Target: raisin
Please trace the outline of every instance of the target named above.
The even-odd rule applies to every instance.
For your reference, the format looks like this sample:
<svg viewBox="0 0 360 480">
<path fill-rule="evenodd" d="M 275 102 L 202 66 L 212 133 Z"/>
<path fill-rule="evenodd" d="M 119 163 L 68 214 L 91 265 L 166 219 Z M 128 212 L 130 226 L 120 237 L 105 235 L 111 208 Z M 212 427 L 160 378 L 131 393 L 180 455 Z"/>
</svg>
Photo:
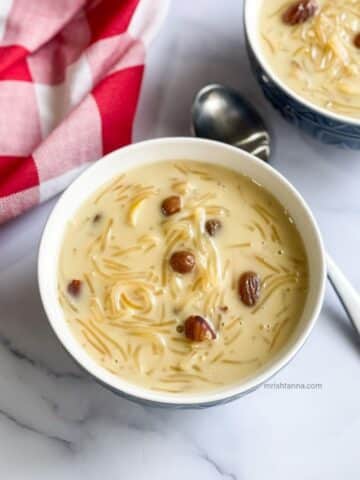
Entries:
<svg viewBox="0 0 360 480">
<path fill-rule="evenodd" d="M 170 259 L 170 264 L 173 270 L 178 273 L 184 274 L 189 273 L 195 268 L 196 262 L 194 254 L 188 251 L 178 251 L 173 253 Z"/>
<path fill-rule="evenodd" d="M 284 13 L 282 17 L 284 23 L 290 25 L 295 25 L 306 22 L 309 19 L 314 16 L 318 8 L 318 3 L 314 0 L 301 0 L 296 2 L 289 6 L 289 7 Z"/>
<path fill-rule="evenodd" d="M 213 340 L 216 338 L 216 334 L 208 322 L 202 317 L 198 315 L 192 315 L 186 319 L 184 326 L 185 335 L 188 339 L 196 342 L 200 342 L 206 340 Z"/>
<path fill-rule="evenodd" d="M 354 38 L 354 43 L 355 47 L 360 49 L 360 33 L 358 33 Z"/>
<path fill-rule="evenodd" d="M 210 236 L 215 236 L 222 227 L 222 224 L 220 220 L 216 219 L 208 219 L 205 224 L 205 228 L 207 232 Z"/>
<path fill-rule="evenodd" d="M 74 279 L 68 284 L 67 289 L 68 293 L 76 297 L 80 295 L 81 291 L 82 283 L 81 281 L 77 279 Z"/>
<path fill-rule="evenodd" d="M 161 205 L 161 210 L 164 216 L 170 216 L 180 211 L 181 209 L 181 198 L 178 196 L 171 196 L 165 199 L 164 199 Z"/>
<path fill-rule="evenodd" d="M 260 278 L 255 272 L 249 271 L 242 274 L 239 279 L 238 286 L 238 292 L 241 299 L 243 303 L 247 306 L 254 306 L 257 302 L 260 296 L 261 287 L 261 283 Z"/>
</svg>

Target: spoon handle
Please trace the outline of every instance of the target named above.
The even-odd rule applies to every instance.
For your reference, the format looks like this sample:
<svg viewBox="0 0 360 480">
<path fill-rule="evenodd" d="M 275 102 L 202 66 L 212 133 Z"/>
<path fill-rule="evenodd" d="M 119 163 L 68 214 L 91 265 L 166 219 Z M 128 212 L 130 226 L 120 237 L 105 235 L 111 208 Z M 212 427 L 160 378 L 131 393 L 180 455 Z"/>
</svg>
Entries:
<svg viewBox="0 0 360 480">
<path fill-rule="evenodd" d="M 344 308 L 355 329 L 360 335 L 360 296 L 353 286 L 350 283 L 342 272 L 329 255 L 327 255 L 328 278 L 333 288 Z"/>
</svg>

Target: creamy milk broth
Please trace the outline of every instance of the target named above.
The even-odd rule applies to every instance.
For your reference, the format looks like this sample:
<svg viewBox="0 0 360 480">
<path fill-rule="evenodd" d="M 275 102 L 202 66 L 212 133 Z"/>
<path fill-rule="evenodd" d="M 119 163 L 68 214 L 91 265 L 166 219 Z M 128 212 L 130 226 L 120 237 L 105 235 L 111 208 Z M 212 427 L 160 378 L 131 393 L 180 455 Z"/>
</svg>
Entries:
<svg viewBox="0 0 360 480">
<path fill-rule="evenodd" d="M 287 8 L 295 2 L 287 0 L 264 0 L 261 9 L 260 24 L 259 28 L 263 50 L 271 67 L 285 84 L 301 96 L 317 105 L 337 113 L 360 118 L 360 49 L 355 46 L 355 36 L 360 33 L 360 0 L 317 0 L 318 7 L 317 14 L 303 23 L 291 26 L 284 23 L 282 17 Z"/>
<path fill-rule="evenodd" d="M 158 163 L 131 170 L 99 191 L 83 204 L 69 224 L 64 238 L 59 265 L 59 298 L 69 325 L 84 349 L 102 366 L 125 380 L 154 390 L 171 392 L 202 391 L 233 384 L 251 375 L 274 356 L 288 340 L 302 313 L 307 291 L 307 263 L 303 245 L 294 223 L 280 204 L 260 186 L 248 178 L 221 167 L 187 161 L 174 163 Z M 237 284 L 240 275 L 249 270 L 258 273 L 262 283 L 260 299 L 254 307 L 245 306 L 238 297 Z M 192 342 L 181 331 L 184 321 L 190 315 L 201 315 L 210 322 L 217 336 L 215 340 Z M 193 272 L 183 275 L 173 272 L 169 265 L 169 257 L 174 251 L 186 248 L 196 256 L 196 267 Z M 174 194 L 182 197 L 183 209 L 178 213 L 166 218 L 161 212 L 160 205 L 164 198 Z M 204 229 L 205 220 L 211 218 L 221 219 L 222 227 L 216 236 L 210 237 Z M 82 281 L 79 296 L 70 294 L 67 287 L 74 278 Z"/>
</svg>

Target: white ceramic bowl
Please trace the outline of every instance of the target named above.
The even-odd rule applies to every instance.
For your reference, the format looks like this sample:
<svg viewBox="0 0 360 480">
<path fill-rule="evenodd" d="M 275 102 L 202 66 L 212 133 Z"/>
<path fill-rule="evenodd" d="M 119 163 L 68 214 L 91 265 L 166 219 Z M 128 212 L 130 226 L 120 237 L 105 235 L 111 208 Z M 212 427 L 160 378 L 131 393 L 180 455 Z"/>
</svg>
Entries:
<svg viewBox="0 0 360 480">
<path fill-rule="evenodd" d="M 225 402 L 240 396 L 258 387 L 276 373 L 294 357 L 306 340 L 314 325 L 323 301 L 325 277 L 324 251 L 320 234 L 314 218 L 304 200 L 289 182 L 270 166 L 254 157 L 238 149 L 220 143 L 202 139 L 188 138 L 167 138 L 142 142 L 113 152 L 94 164 L 72 183 L 59 200 L 49 218 L 42 237 L 39 253 L 38 266 L 38 276 L 41 298 L 50 323 L 59 340 L 75 361 L 99 382 L 119 394 L 141 402 L 154 405 L 184 407 L 203 407 Z M 168 394 L 151 391 L 129 383 L 110 373 L 94 361 L 81 346 L 73 335 L 66 321 L 58 300 L 57 285 L 58 260 L 66 225 L 83 202 L 105 182 L 118 175 L 132 168 L 150 164 L 158 161 L 179 159 L 200 161 L 224 166 L 251 177 L 262 185 L 269 191 L 285 206 L 294 219 L 303 239 L 309 260 L 310 278 L 309 292 L 303 314 L 289 344 L 268 364 L 254 376 L 246 381 L 208 393 L 200 393 Z"/>
<path fill-rule="evenodd" d="M 272 104 L 286 119 L 324 143 L 351 149 L 360 149 L 360 119 L 338 114 L 312 103 L 298 94 L 282 81 L 269 63 L 262 49 L 259 27 L 259 21 L 261 8 L 264 2 L 269 0 L 244 0 L 244 18 L 246 45 L 251 65 L 257 79 L 266 97 Z"/>
</svg>

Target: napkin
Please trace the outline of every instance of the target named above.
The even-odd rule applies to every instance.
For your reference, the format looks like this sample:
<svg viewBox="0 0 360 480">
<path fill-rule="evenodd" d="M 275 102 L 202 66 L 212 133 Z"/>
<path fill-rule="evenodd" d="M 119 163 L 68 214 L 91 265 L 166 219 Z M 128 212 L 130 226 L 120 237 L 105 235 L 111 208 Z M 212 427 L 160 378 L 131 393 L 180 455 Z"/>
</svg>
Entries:
<svg viewBox="0 0 360 480">
<path fill-rule="evenodd" d="M 147 49 L 166 12 L 168 0 L 0 0 L 0 224 L 59 193 L 89 164 L 115 149 L 131 143 L 133 126 L 144 70 Z"/>
</svg>

